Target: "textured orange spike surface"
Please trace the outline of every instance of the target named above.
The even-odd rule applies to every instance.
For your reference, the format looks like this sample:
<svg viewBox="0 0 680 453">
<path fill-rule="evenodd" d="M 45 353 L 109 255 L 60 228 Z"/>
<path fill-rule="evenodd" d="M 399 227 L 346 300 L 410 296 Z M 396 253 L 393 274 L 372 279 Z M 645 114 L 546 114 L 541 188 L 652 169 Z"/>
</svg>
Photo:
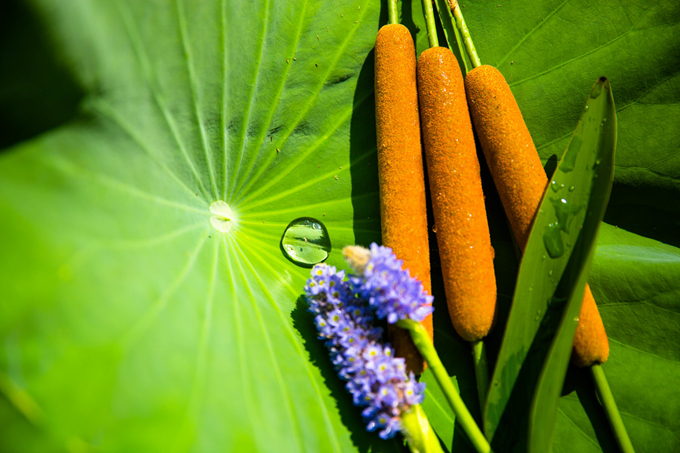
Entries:
<svg viewBox="0 0 680 453">
<path fill-rule="evenodd" d="M 379 167 L 381 223 L 383 245 L 390 247 L 413 277 L 417 277 L 423 284 L 427 292 L 431 294 L 430 268 L 424 176 L 416 84 L 416 61 L 413 40 L 407 28 L 397 23 L 381 27 L 378 33 L 375 50 L 375 91 L 378 163 Z M 398 355 L 406 358 L 408 369 L 420 374 L 423 368 L 423 361 L 406 331 L 395 328 L 390 328 L 390 339 Z M 432 317 L 428 316 L 422 323 L 432 338 Z"/>
<path fill-rule="evenodd" d="M 502 74 L 495 67 L 484 65 L 472 70 L 466 77 L 465 84 L 471 115 L 488 165 L 520 249 L 524 251 L 535 215 L 548 182 L 538 154 L 514 97 Z M 606 362 L 609 352 L 609 345 L 602 321 L 589 287 L 586 287 L 574 343 L 572 362 L 580 367 Z"/>
<path fill-rule="evenodd" d="M 473 132 L 466 102 L 462 75 L 455 57 L 448 48 L 436 47 L 427 50 L 421 54 L 417 67 L 419 101 L 423 136 L 437 236 L 449 312 L 455 329 L 464 340 L 475 341 L 486 336 L 491 328 L 495 317 L 496 307 L 496 287 L 491 244 Z"/>
<path fill-rule="evenodd" d="M 579 316 L 579 320 L 574 339 L 574 346 L 572 352 L 571 360 L 574 365 L 582 367 L 587 367 L 597 363 L 604 363 L 608 359 L 609 351 L 609 344 L 607 335 L 598 309 L 590 289 L 586 284 L 583 303 Z"/>
</svg>

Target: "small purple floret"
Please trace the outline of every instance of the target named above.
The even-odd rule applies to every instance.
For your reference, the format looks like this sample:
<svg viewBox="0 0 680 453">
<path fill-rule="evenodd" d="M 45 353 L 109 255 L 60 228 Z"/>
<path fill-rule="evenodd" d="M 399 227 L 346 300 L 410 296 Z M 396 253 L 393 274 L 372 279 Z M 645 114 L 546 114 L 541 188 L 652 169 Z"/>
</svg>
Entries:
<svg viewBox="0 0 680 453">
<path fill-rule="evenodd" d="M 393 324 L 400 320 L 409 319 L 420 322 L 433 312 L 432 302 L 433 296 L 427 295 L 421 282 L 411 277 L 408 270 L 402 269 L 403 261 L 398 260 L 390 248 L 372 243 L 370 247 L 370 258 L 363 270 L 363 275 L 350 277 L 350 281 L 355 291 L 368 301 L 379 319 L 386 319 L 388 323 Z"/>
<path fill-rule="evenodd" d="M 373 312 L 364 299 L 359 297 L 346 279 L 343 271 L 337 272 L 334 267 L 322 264 L 314 267 L 305 287 L 310 312 L 314 314 L 320 340 L 324 339 L 333 363 L 341 378 L 347 380 L 346 388 L 352 395 L 354 404 L 365 408 L 362 412 L 369 431 L 379 430 L 380 437 L 384 439 L 393 437 L 400 429 L 401 414 L 410 410 L 412 405 L 420 404 L 424 397 L 425 384 L 416 382 L 413 373 L 406 374 L 404 359 L 396 357 L 390 345 L 381 343 L 382 329 L 373 326 Z"/>
</svg>

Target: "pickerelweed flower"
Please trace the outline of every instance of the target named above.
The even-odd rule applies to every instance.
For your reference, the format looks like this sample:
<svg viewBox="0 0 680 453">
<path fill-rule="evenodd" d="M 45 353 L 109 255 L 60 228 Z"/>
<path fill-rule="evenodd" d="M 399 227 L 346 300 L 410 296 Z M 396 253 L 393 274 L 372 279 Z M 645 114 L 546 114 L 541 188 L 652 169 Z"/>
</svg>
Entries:
<svg viewBox="0 0 680 453">
<path fill-rule="evenodd" d="M 421 282 L 411 277 L 408 270 L 402 269 L 403 261 L 398 259 L 390 248 L 371 243 L 370 251 L 362 247 L 354 246 L 345 247 L 343 251 L 345 257 L 350 265 L 358 275 L 349 278 L 354 291 L 369 302 L 370 306 L 374 308 L 379 319 L 386 319 L 388 323 L 393 324 L 400 320 L 409 319 L 419 322 L 433 312 L 432 302 L 434 297 L 427 295 Z"/>
<path fill-rule="evenodd" d="M 382 329 L 373 325 L 374 315 L 366 300 L 354 291 L 343 271 L 336 272 L 335 267 L 322 264 L 314 266 L 305 288 L 310 313 L 315 314 L 315 321 L 320 339 L 324 339 L 333 363 L 341 378 L 348 381 L 345 388 L 351 393 L 355 405 L 366 408 L 361 411 L 369 431 L 379 430 L 382 439 L 392 438 L 401 428 L 400 418 L 415 405 L 420 404 L 424 398 L 425 384 L 417 382 L 413 373 L 406 374 L 404 359 L 396 357 L 390 345 L 381 343 Z"/>
</svg>

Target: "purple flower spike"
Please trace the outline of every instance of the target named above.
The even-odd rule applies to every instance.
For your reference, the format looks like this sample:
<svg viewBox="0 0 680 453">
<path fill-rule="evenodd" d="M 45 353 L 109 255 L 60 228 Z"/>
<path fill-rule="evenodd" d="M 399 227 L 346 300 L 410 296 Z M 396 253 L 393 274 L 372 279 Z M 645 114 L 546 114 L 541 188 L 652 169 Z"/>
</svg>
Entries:
<svg viewBox="0 0 680 453">
<path fill-rule="evenodd" d="M 413 374 L 406 375 L 404 359 L 395 357 L 390 344 L 381 344 L 382 329 L 373 326 L 373 314 L 364 298 L 358 297 L 343 272 L 324 264 L 313 267 L 305 289 L 310 312 L 315 315 L 315 321 L 320 339 L 324 339 L 339 376 L 348 381 L 346 387 L 351 394 L 355 405 L 366 408 L 361 411 L 369 431 L 378 430 L 382 439 L 392 438 L 401 428 L 401 416 L 413 406 L 421 403 L 424 398 L 425 384 L 417 382 Z"/>
<path fill-rule="evenodd" d="M 407 270 L 402 269 L 403 261 L 398 260 L 390 248 L 381 246 L 374 243 L 370 247 L 370 251 L 359 247 L 346 247 L 343 252 L 348 262 L 359 275 L 350 277 L 353 290 L 367 300 L 379 319 L 386 319 L 388 323 L 393 324 L 400 320 L 407 319 L 420 322 L 433 312 L 432 302 L 434 297 L 427 295 L 421 282 L 411 277 Z"/>
</svg>

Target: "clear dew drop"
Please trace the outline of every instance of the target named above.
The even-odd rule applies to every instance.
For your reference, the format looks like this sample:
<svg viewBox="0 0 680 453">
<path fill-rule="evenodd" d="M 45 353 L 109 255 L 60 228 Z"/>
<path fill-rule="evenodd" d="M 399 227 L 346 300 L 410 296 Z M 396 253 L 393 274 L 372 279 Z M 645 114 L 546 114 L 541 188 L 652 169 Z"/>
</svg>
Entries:
<svg viewBox="0 0 680 453">
<path fill-rule="evenodd" d="M 580 318 L 579 317 L 575 317 L 574 316 L 573 321 L 578 322 L 580 321 Z"/>
<path fill-rule="evenodd" d="M 570 233 L 570 225 L 575 215 L 579 213 L 583 206 L 575 206 L 565 198 L 551 198 L 550 201 L 554 208 L 557 221 L 548 225 L 544 232 L 543 236 L 544 244 L 549 255 L 554 259 L 561 257 L 565 253 L 565 248 L 561 232 Z"/>
<path fill-rule="evenodd" d="M 212 203 L 209 207 L 210 213 L 214 215 L 210 217 L 210 223 L 213 228 L 219 232 L 226 233 L 230 231 L 233 225 L 233 213 L 229 205 L 225 201 L 219 200 Z"/>
<path fill-rule="evenodd" d="M 569 233 L 569 225 L 571 217 L 574 213 L 573 210 L 573 206 L 564 198 L 553 198 L 549 200 L 553 206 L 555 210 L 555 214 L 557 218 L 555 225 L 559 225 L 561 229 L 567 233 Z"/>
<path fill-rule="evenodd" d="M 553 259 L 561 257 L 564 253 L 564 245 L 560 236 L 561 226 L 557 223 L 550 223 L 544 232 L 543 237 L 544 245 L 548 253 Z"/>
<path fill-rule="evenodd" d="M 573 192 L 575 190 L 575 186 L 570 186 L 568 190 L 571 192 Z"/>
<path fill-rule="evenodd" d="M 327 230 L 324 224 L 318 220 L 308 217 L 302 217 L 292 221 L 286 228 L 281 239 L 281 247 L 284 255 L 296 264 L 306 267 L 322 262 L 327 259 L 331 250 L 331 241 Z"/>
<path fill-rule="evenodd" d="M 583 142 L 582 138 L 578 135 L 574 135 L 558 167 L 561 172 L 567 173 L 573 170 L 575 166 L 577 157 Z"/>
<path fill-rule="evenodd" d="M 550 185 L 551 189 L 556 193 L 560 190 L 566 186 L 563 184 L 558 184 L 556 180 L 552 180 L 551 184 Z"/>
</svg>

